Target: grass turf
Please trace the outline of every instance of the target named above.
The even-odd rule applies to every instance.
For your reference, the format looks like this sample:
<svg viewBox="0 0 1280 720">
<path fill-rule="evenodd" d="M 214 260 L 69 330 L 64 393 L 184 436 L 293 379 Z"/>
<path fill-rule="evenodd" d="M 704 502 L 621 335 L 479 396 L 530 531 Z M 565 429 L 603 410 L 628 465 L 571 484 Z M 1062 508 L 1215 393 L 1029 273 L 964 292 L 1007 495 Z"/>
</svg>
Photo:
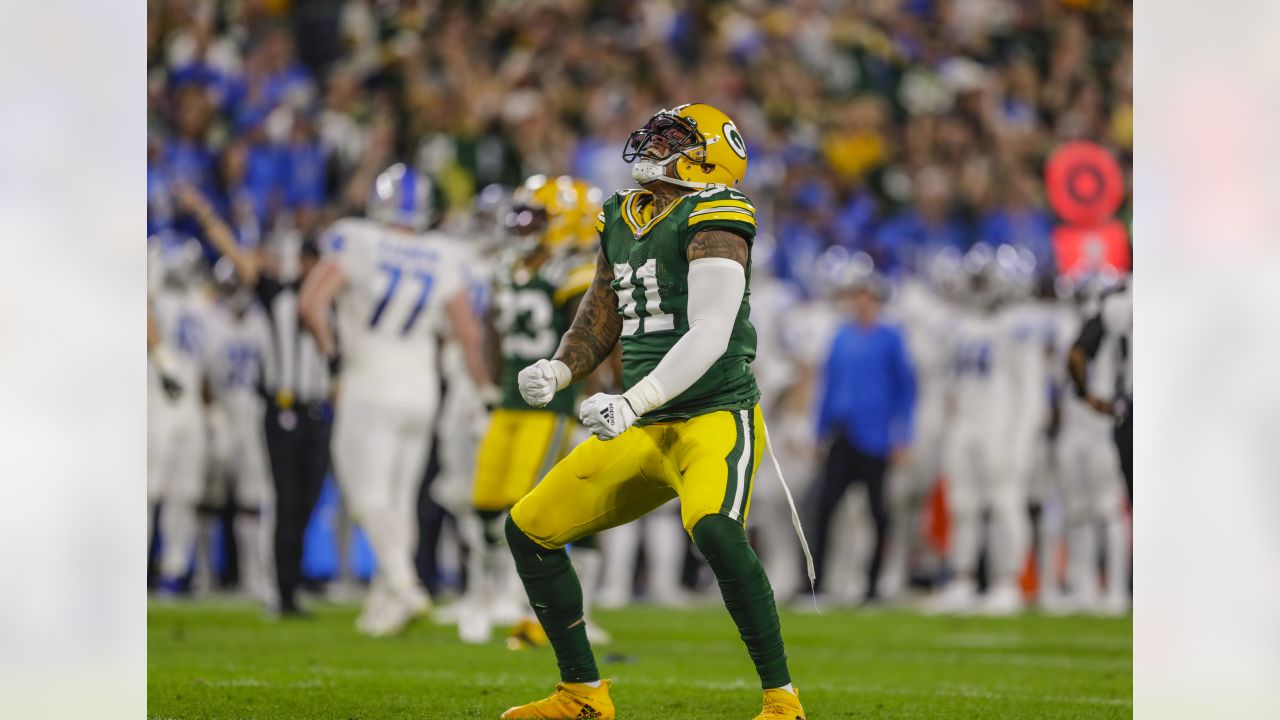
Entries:
<svg viewBox="0 0 1280 720">
<path fill-rule="evenodd" d="M 151 718 L 426 719 L 497 718 L 506 707 L 547 695 L 557 678 L 551 650 L 508 651 L 498 641 L 486 646 L 462 645 L 452 628 L 420 623 L 402 637 L 375 641 L 354 633 L 354 608 L 322 608 L 311 621 L 268 622 L 249 605 L 200 603 L 149 607 L 148 714 Z M 811 720 L 833 719 L 1131 718 L 1131 621 L 1127 619 L 1056 618 L 1031 615 L 1013 619 L 939 618 L 899 612 L 829 611 L 821 615 L 784 613 L 783 628 L 793 675 Z M 759 713 L 761 696 L 752 666 L 727 614 L 721 609 L 666 610 L 642 608 L 597 613 L 599 622 L 614 634 L 614 644 L 596 650 L 603 675 L 614 679 L 613 696 L 620 720 L 724 719 L 747 720 Z"/>
</svg>

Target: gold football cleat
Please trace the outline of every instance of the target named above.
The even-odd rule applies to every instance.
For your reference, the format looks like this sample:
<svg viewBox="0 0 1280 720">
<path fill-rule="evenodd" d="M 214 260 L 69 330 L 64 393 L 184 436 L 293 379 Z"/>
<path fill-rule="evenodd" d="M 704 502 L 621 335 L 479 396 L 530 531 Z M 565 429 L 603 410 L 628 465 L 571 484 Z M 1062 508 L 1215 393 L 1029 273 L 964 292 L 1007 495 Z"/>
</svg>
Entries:
<svg viewBox="0 0 1280 720">
<path fill-rule="evenodd" d="M 614 720 L 615 716 L 614 706 L 608 692 L 610 684 L 610 680 L 604 680 L 598 688 L 580 683 L 557 683 L 555 692 L 547 698 L 528 704 L 511 708 L 502 714 L 501 720 L 535 719 L 540 720 Z"/>
<path fill-rule="evenodd" d="M 769 689 L 764 691 L 764 709 L 754 720 L 805 720 L 805 714 L 798 698 L 798 689 L 794 693 L 781 689 Z"/>
</svg>

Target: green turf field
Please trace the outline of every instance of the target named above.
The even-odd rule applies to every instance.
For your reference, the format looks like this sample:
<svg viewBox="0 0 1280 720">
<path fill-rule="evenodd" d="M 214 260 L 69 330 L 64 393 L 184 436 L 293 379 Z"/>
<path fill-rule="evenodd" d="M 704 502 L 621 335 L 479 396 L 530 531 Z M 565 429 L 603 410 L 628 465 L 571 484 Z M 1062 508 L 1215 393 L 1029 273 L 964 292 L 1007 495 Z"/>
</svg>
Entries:
<svg viewBox="0 0 1280 720">
<path fill-rule="evenodd" d="M 550 650 L 509 651 L 497 643 L 482 647 L 460 645 L 452 629 L 421 623 L 400 639 L 374 640 L 358 636 L 353 629 L 355 609 L 323 608 L 312 621 L 267 622 L 257 610 L 241 604 L 153 605 L 149 610 L 148 711 L 151 718 L 335 718 L 496 719 L 506 707 L 548 694 L 557 677 Z M 1029 616 L 1012 620 L 935 618 L 895 612 L 865 613 L 833 611 L 820 615 L 785 613 L 783 627 L 793 674 L 811 720 L 834 718 L 1038 719 L 1131 718 L 1131 621 Z M 759 711 L 761 697 L 752 667 L 724 610 L 677 611 L 637 608 L 599 614 L 599 622 L 615 634 L 614 644 L 596 650 L 603 674 L 614 679 L 613 697 L 621 720 L 721 719 L 750 720 Z"/>
</svg>

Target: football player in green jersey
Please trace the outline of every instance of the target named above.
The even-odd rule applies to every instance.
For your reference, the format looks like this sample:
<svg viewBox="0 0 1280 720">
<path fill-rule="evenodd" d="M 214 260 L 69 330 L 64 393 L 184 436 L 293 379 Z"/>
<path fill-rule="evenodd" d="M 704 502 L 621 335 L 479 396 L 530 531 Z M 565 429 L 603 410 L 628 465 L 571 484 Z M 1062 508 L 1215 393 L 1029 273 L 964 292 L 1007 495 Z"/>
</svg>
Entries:
<svg viewBox="0 0 1280 720">
<path fill-rule="evenodd" d="M 517 385 L 518 372 L 529 364 L 551 357 L 593 278 L 593 259 L 581 252 L 582 216 L 594 217 L 599 207 L 598 190 L 569 176 L 552 177 L 535 175 L 515 191 L 507 224 L 514 237 L 513 248 L 495 269 L 493 310 L 490 326 L 490 345 L 501 394 L 477 453 L 472 503 L 484 527 L 482 561 L 468 588 L 467 602 L 458 615 L 459 635 L 465 642 L 487 642 L 494 623 L 516 621 L 511 638 L 522 644 L 546 645 L 540 625 L 529 616 L 521 618 L 523 601 L 503 591 L 501 580 L 503 520 L 507 511 L 530 490 L 547 470 L 567 454 L 575 421 L 576 394 L 569 391 L 540 407 L 532 407 L 522 398 Z M 579 540 L 574 547 L 574 563 L 589 582 L 599 575 L 601 560 L 593 538 Z M 607 634 L 591 625 L 593 641 L 607 640 Z"/>
<path fill-rule="evenodd" d="M 643 190 L 622 191 L 607 199 L 595 225 L 601 242 L 593 281 L 552 359 L 538 361 L 518 373 L 519 392 L 531 406 L 545 406 L 567 387 L 589 375 L 621 341 L 624 394 L 595 394 L 580 406 L 580 419 L 594 434 L 560 462 L 512 510 L 505 527 L 508 543 L 530 600 L 554 648 L 562 680 L 549 698 L 508 710 L 502 718 L 614 718 L 607 681 L 601 680 L 584 627 L 582 590 L 563 546 L 583 536 L 629 522 L 678 496 L 684 526 L 716 574 L 724 601 L 756 666 L 764 692 L 764 709 L 756 720 L 803 720 L 804 713 L 790 679 L 772 588 L 745 534 L 753 478 L 765 444 L 759 393 L 749 365 L 755 353 L 755 333 L 749 321 L 750 247 L 757 226 L 752 203 L 736 189 L 747 168 L 746 145 L 730 117 L 706 104 L 690 104 L 659 112 L 629 138 L 622 154 Z"/>
</svg>

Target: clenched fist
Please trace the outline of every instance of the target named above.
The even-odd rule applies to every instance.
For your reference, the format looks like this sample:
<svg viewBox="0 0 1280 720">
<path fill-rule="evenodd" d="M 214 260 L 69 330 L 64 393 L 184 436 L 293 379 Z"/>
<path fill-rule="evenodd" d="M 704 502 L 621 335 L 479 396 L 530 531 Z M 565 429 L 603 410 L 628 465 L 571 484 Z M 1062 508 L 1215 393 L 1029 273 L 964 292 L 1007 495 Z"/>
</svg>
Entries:
<svg viewBox="0 0 1280 720">
<path fill-rule="evenodd" d="M 556 392 L 569 384 L 572 379 L 572 373 L 562 361 L 541 359 L 520 371 L 518 375 L 518 387 L 523 400 L 532 407 L 542 407 L 549 403 Z"/>
</svg>

